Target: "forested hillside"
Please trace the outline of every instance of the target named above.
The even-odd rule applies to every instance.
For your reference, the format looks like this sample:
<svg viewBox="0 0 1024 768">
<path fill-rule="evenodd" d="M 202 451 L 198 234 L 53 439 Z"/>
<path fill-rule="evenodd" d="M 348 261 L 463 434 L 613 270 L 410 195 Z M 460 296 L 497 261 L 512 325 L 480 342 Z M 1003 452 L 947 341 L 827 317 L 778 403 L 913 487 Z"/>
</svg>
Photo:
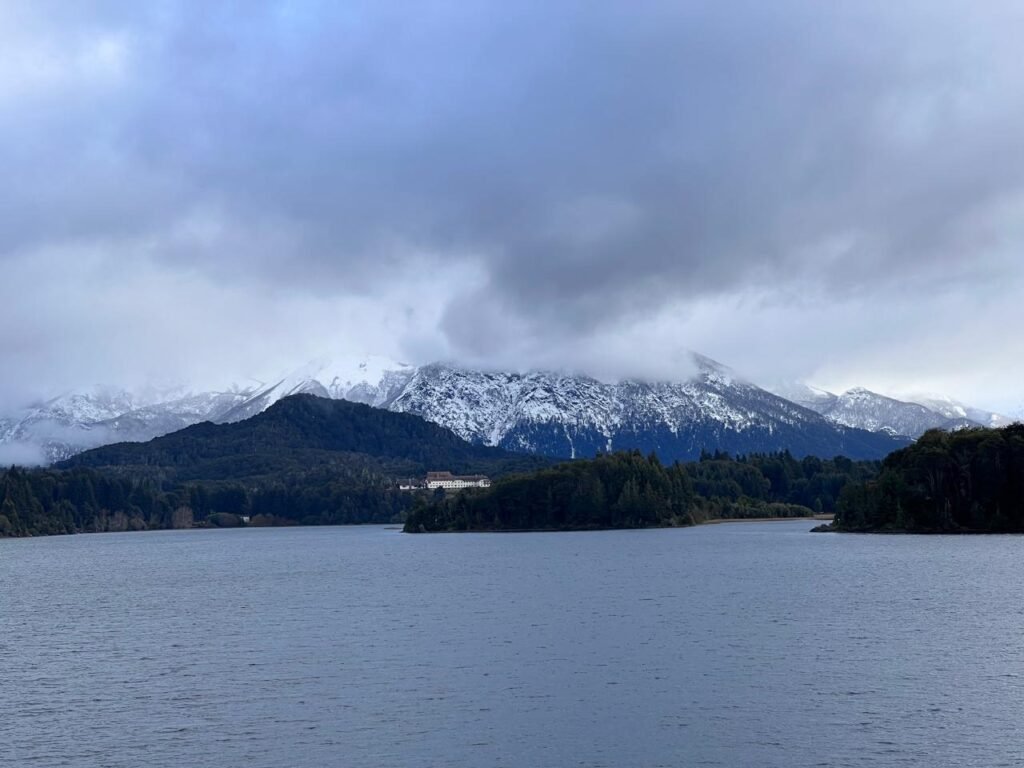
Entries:
<svg viewBox="0 0 1024 768">
<path fill-rule="evenodd" d="M 448 469 L 457 473 L 503 474 L 512 471 L 529 471 L 552 463 L 543 457 L 513 454 L 500 449 L 470 444 L 448 430 L 411 414 L 395 413 L 361 404 L 306 395 L 296 395 L 283 399 L 264 412 L 246 420 L 229 424 L 202 423 L 144 443 L 120 443 L 82 452 L 56 467 L 126 468 L 137 476 L 179 481 L 267 480 L 316 468 L 348 474 L 363 472 L 394 477 L 419 474 L 431 469 Z"/>
<path fill-rule="evenodd" d="M 565 463 L 538 473 L 500 477 L 490 491 L 448 494 L 408 493 L 397 491 L 393 477 L 343 461 L 254 481 L 154 479 L 148 471 L 136 472 L 129 467 L 99 469 L 35 470 L 12 469 L 0 472 L 0 536 L 191 527 L 195 525 L 237 525 L 245 515 L 256 525 L 399 522 L 408 518 L 407 530 L 577 529 L 687 525 L 718 519 L 807 516 L 815 512 L 833 512 L 842 488 L 852 481 L 861 483 L 877 474 L 878 463 L 806 458 L 798 461 L 787 453 L 731 458 L 723 454 L 706 454 L 698 463 L 663 465 L 652 455 L 627 452 Z"/>
<path fill-rule="evenodd" d="M 833 512 L 841 490 L 849 481 L 863 481 L 877 474 L 878 462 L 853 462 L 842 457 L 827 461 L 811 457 L 799 461 L 787 453 L 760 455 L 733 459 L 724 454 L 705 454 L 698 463 L 663 465 L 653 453 L 645 457 L 635 450 L 569 462 L 530 475 L 506 477 L 487 490 L 465 492 L 421 503 L 408 516 L 405 531 L 414 532 L 474 530 L 563 530 L 684 526 L 716 519 L 745 519 L 763 517 L 808 517 L 817 512 Z"/>
<path fill-rule="evenodd" d="M 201 424 L 143 444 L 120 444 L 84 452 L 54 470 L 0 470 L 0 536 L 241 524 L 243 516 L 256 525 L 407 522 L 406 530 L 579 529 L 689 525 L 715 519 L 804 516 L 835 511 L 840 492 L 852 481 L 861 486 L 876 476 L 880 463 L 808 457 L 798 460 L 787 452 L 733 458 L 723 453 L 704 453 L 696 463 L 663 465 L 655 455 L 631 451 L 551 466 L 550 460 L 470 444 L 419 417 L 303 395 L 288 398 L 248 421 L 225 425 Z M 496 480 L 492 489 L 448 494 L 403 493 L 396 488 L 397 477 L 420 475 L 435 468 L 489 474 Z"/>
<path fill-rule="evenodd" d="M 511 454 L 499 449 L 471 445 L 447 430 L 412 415 L 393 413 L 353 403 L 299 395 L 284 399 L 261 414 L 245 421 L 226 425 L 200 424 L 145 443 L 122 443 L 84 452 L 51 470 L 0 470 L 0 535 L 12 536 L 239 524 L 241 516 L 249 516 L 254 524 L 333 524 L 401 522 L 414 497 L 397 489 L 395 479 L 439 469 L 499 476 L 515 471 L 528 471 L 551 463 L 542 457 Z"/>
<path fill-rule="evenodd" d="M 1001 429 L 971 429 L 951 433 L 937 430 L 927 432 L 913 445 L 895 452 L 885 459 L 878 479 L 849 485 L 842 493 L 834 528 L 843 531 L 979 532 L 1024 532 L 1024 425 L 1017 424 Z"/>
<path fill-rule="evenodd" d="M 324 469 L 253 486 L 234 482 L 160 483 L 146 477 L 86 469 L 58 470 L 26 470 L 14 468 L 0 472 L 0 536 L 15 536 L 176 528 L 189 528 L 196 525 L 239 526 L 242 515 L 250 516 L 253 525 L 322 524 L 343 524 L 400 522 L 414 499 L 396 489 L 391 478 L 361 473 L 355 476 Z"/>
</svg>

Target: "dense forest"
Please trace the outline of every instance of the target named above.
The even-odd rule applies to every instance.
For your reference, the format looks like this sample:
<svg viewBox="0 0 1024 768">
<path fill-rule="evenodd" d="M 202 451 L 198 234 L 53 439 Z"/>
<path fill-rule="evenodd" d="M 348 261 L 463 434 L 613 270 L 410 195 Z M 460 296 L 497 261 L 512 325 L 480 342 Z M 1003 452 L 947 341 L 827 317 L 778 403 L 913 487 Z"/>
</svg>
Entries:
<svg viewBox="0 0 1024 768">
<path fill-rule="evenodd" d="M 284 399 L 258 416 L 230 425 L 200 424 L 145 443 L 121 443 L 84 452 L 50 470 L 0 469 L 0 535 L 13 536 L 240 524 L 243 515 L 256 525 L 402 522 L 414 496 L 398 491 L 395 478 L 422 475 L 435 468 L 500 477 L 511 472 L 525 472 L 551 464 L 548 459 L 469 444 L 449 431 L 415 416 L 386 411 L 355 403 L 298 395 Z"/>
<path fill-rule="evenodd" d="M 283 477 L 304 475 L 314 468 L 349 475 L 398 477 L 422 474 L 429 469 L 443 468 L 458 473 L 477 473 L 497 476 L 511 472 L 527 472 L 552 464 L 549 459 L 468 443 L 447 429 L 410 414 L 396 413 L 352 402 L 296 394 L 279 401 L 263 413 L 237 423 L 223 424 L 201 423 L 144 443 L 119 443 L 86 451 L 58 464 L 58 468 L 92 468 L 165 482 L 220 482 L 231 480 L 247 484 L 275 482 Z M 369 485 L 377 484 L 372 476 Z"/>
<path fill-rule="evenodd" d="M 733 457 L 723 453 L 703 453 L 696 463 L 663 465 L 653 453 L 623 452 L 554 465 L 549 459 L 469 444 L 449 431 L 414 416 L 375 409 L 362 405 L 301 395 L 282 400 L 262 414 L 232 425 L 201 424 L 145 443 L 125 443 L 87 451 L 52 469 L 0 471 L 0 535 L 13 536 L 211 526 L 321 524 L 403 522 L 409 531 L 615 528 L 690 525 L 708 520 L 805 516 L 836 511 L 838 500 L 855 498 L 845 487 L 874 488 L 881 463 L 808 457 L 798 460 L 787 452 Z M 399 492 L 396 479 L 439 469 L 491 475 L 495 482 L 490 489 L 449 493 Z"/>
<path fill-rule="evenodd" d="M 450 493 L 412 493 L 397 491 L 394 477 L 369 470 L 361 460 L 349 465 L 345 460 L 257 480 L 180 480 L 126 467 L 0 470 L 0 535 L 10 536 L 240 525 L 244 516 L 254 525 L 381 523 L 407 521 L 407 530 L 481 530 L 602 528 L 689 525 L 714 519 L 805 516 L 818 512 L 832 512 L 844 485 L 876 476 L 878 463 L 806 458 L 798 461 L 787 453 L 731 458 L 724 454 L 705 454 L 699 462 L 663 466 L 655 456 L 629 452 L 566 463 L 535 473 L 498 476 L 490 491 Z"/>
<path fill-rule="evenodd" d="M 232 482 L 198 482 L 170 485 L 128 473 L 86 469 L 58 470 L 32 470 L 13 468 L 0 472 L 0 536 L 14 536 L 215 526 L 238 526 L 246 516 L 252 525 L 325 524 L 344 524 L 400 522 L 414 501 L 409 494 L 399 492 L 391 478 L 369 475 L 353 476 L 327 469 L 285 477 L 253 486 Z"/>
<path fill-rule="evenodd" d="M 950 433 L 936 430 L 925 433 L 915 444 L 895 452 L 885 459 L 878 477 L 869 481 L 851 484 L 842 491 L 833 528 L 843 531 L 974 532 L 1024 532 L 1024 425 L 1016 424 L 1002 429 L 970 429 Z"/>
<path fill-rule="evenodd" d="M 697 463 L 664 465 L 653 455 L 633 451 L 598 456 L 594 459 L 567 462 L 529 475 L 510 476 L 495 483 L 490 489 L 420 499 L 406 520 L 406 532 L 486 530 L 569 530 L 685 526 L 716 519 L 736 519 L 770 517 L 807 517 L 817 512 L 833 512 L 842 489 L 848 482 L 864 482 L 878 473 L 878 462 L 854 462 L 841 457 L 829 461 L 810 457 L 798 460 L 787 452 L 735 458 L 720 453 L 703 455 Z"/>
</svg>

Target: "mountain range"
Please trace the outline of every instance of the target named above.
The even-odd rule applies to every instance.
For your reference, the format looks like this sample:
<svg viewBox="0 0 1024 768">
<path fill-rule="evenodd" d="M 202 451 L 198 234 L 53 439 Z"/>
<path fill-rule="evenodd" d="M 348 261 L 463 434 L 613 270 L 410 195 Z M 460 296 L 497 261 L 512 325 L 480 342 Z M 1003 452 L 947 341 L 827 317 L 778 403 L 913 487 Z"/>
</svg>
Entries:
<svg viewBox="0 0 1024 768">
<path fill-rule="evenodd" d="M 108 389 L 71 393 L 0 419 L 0 463 L 53 463 L 89 448 L 117 442 L 145 441 L 200 422 L 233 423 L 258 414 L 288 395 L 305 394 L 352 401 L 396 412 L 414 414 L 447 428 L 472 443 L 564 458 L 593 456 L 598 451 L 635 448 L 655 452 L 666 461 L 697 458 L 703 450 L 742 453 L 788 450 L 797 455 L 879 458 L 932 428 L 955 429 L 974 425 L 997 426 L 1011 422 L 1006 417 L 935 397 L 921 402 L 904 402 L 859 388 L 838 395 L 798 383 L 763 389 L 709 358 L 693 354 L 694 374 L 682 382 L 602 381 L 583 375 L 549 372 L 524 373 L 476 370 L 439 363 L 416 367 L 374 357 L 343 366 L 320 360 L 271 381 L 196 393 L 183 388 L 149 389 L 139 393 Z"/>
<path fill-rule="evenodd" d="M 296 394 L 279 400 L 259 414 L 238 421 L 219 424 L 204 422 L 143 442 L 120 442 L 83 451 L 57 464 L 59 468 L 125 469 L 138 478 L 150 476 L 171 483 L 239 481 L 251 486 L 266 481 L 279 483 L 325 470 L 334 481 L 346 480 L 350 485 L 394 486 L 393 477 L 417 477 L 438 466 L 458 472 L 498 475 L 533 471 L 550 465 L 550 459 L 466 442 L 449 430 L 410 414 L 392 412 L 341 399 L 327 399 L 309 394 Z"/>
<path fill-rule="evenodd" d="M 839 395 L 801 383 L 795 383 L 771 388 L 775 393 L 822 415 L 835 423 L 871 431 L 916 438 L 930 429 L 954 430 L 978 426 L 999 427 L 1008 425 L 1014 421 L 1007 416 L 971 407 L 954 400 L 933 395 L 916 401 L 904 401 L 876 393 L 861 387 L 852 388 Z"/>
</svg>

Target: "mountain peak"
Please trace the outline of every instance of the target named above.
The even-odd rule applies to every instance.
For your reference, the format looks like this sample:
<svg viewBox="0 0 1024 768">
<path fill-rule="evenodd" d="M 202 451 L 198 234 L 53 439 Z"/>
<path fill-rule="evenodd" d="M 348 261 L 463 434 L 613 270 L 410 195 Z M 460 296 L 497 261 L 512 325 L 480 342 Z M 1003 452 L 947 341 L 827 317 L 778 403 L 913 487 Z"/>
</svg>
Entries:
<svg viewBox="0 0 1024 768">
<path fill-rule="evenodd" d="M 877 457 L 906 442 L 892 435 L 915 437 L 931 427 L 956 428 L 977 423 L 998 427 L 1000 416 L 946 403 L 944 410 L 934 405 L 905 402 L 856 386 L 838 396 L 798 381 L 765 390 L 739 377 L 733 369 L 703 354 L 687 353 L 691 374 L 676 381 L 604 380 L 567 372 L 478 370 L 443 361 L 418 367 L 377 356 L 336 361 L 325 357 L 255 385 L 211 392 L 187 393 L 154 402 L 126 393 L 70 393 L 26 415 L 0 419 L 0 444 L 36 446 L 49 462 L 66 457 L 77 451 L 115 441 L 147 440 L 201 421 L 232 423 L 260 414 L 290 395 L 307 394 L 418 415 L 445 427 L 471 442 L 525 452 L 539 452 L 571 457 L 624 448 L 652 449 L 667 459 L 696 457 L 702 448 L 741 452 L 788 450 L 792 452 Z"/>
<path fill-rule="evenodd" d="M 698 376 L 713 377 L 722 382 L 727 384 L 739 378 L 733 369 L 711 358 L 696 352 L 691 352 L 690 357 L 697 369 Z"/>
</svg>

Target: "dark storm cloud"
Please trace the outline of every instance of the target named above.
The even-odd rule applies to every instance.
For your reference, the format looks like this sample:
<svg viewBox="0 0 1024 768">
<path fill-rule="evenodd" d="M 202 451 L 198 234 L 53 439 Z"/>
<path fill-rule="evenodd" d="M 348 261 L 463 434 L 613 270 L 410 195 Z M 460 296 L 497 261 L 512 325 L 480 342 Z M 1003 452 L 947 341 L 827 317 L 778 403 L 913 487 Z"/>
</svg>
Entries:
<svg viewBox="0 0 1024 768">
<path fill-rule="evenodd" d="M 24 134 L 42 131 L 22 158 L 53 170 L 34 179 L 41 197 L 72 198 L 63 210 L 66 233 L 109 236 L 120 227 L 146 229 L 198 201 L 216 202 L 245 224 L 267 216 L 295 224 L 308 247 L 295 254 L 313 274 L 338 274 L 379 258 L 382 244 L 486 259 L 497 289 L 518 303 L 641 286 L 670 274 L 679 279 L 673 290 L 702 291 L 732 284 L 752 267 L 779 264 L 818 238 L 852 231 L 866 239 L 864 257 L 930 258 L 950 247 L 963 217 L 1020 184 L 1021 99 L 1013 77 L 1012 11 L 996 4 L 748 3 L 406 3 L 111 4 L 67 17 L 57 4 L 44 31 L 55 43 L 107 34 L 127 45 L 127 82 L 79 91 L 20 110 Z M 37 238 L 54 234 L 52 217 L 25 217 L 36 226 L 8 227 L 8 237 Z M 244 253 L 217 257 L 259 272 L 275 265 L 247 263 Z"/>
<path fill-rule="evenodd" d="M 323 2 L 16 4 L 0 20 L 29 81 L 0 85 L 0 152 L 15 181 L 1 189 L 0 259 L 77 241 L 104 247 L 130 241 L 134 257 L 236 283 L 286 287 L 301 294 L 373 296 L 383 282 L 414 281 L 422 269 L 451 269 L 455 282 L 474 275 L 449 303 L 440 325 L 455 350 L 478 355 L 510 331 L 542 339 L 577 338 L 648 316 L 660 307 L 768 286 L 838 298 L 900 281 L 923 286 L 991 280 L 1011 269 L 1003 224 L 1017 215 L 1024 187 L 1024 100 L 1016 52 L 1021 13 L 1012 3 L 922 2 L 508 2 L 343 3 Z"/>
</svg>

